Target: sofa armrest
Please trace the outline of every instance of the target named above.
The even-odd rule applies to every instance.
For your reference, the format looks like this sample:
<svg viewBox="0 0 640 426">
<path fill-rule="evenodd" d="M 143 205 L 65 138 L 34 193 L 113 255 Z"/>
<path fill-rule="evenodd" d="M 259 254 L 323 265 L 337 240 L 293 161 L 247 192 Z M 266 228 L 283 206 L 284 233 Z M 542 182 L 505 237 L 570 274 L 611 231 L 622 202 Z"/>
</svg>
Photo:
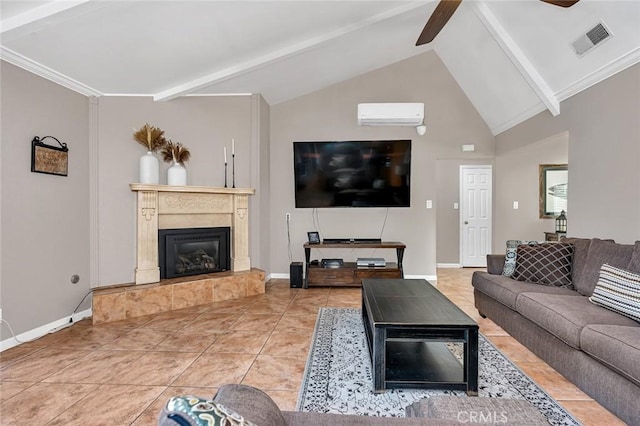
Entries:
<svg viewBox="0 0 640 426">
<path fill-rule="evenodd" d="M 286 426 L 287 424 L 277 404 L 264 392 L 252 386 L 237 384 L 227 384 L 220 387 L 214 399 L 214 401 L 219 403 L 243 416 L 247 420 L 259 425 L 263 425 Z"/>
<path fill-rule="evenodd" d="M 495 275 L 501 275 L 503 271 L 506 255 L 502 254 L 487 254 L 487 273 Z"/>
</svg>

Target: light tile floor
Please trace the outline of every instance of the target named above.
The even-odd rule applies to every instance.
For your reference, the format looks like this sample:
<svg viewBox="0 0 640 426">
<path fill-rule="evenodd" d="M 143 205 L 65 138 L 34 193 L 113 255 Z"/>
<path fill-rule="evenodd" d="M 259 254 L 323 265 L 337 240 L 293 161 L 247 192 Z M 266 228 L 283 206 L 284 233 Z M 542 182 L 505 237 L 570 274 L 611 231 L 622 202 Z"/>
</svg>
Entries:
<svg viewBox="0 0 640 426">
<path fill-rule="evenodd" d="M 93 327 L 88 319 L 29 343 L 4 351 L 0 355 L 0 424 L 99 425 L 154 425 L 161 407 L 170 396 L 188 393 L 212 397 L 220 385 L 227 383 L 246 383 L 263 389 L 285 410 L 294 410 L 319 307 L 361 307 L 361 289 L 330 288 L 290 289 L 287 280 L 272 280 L 267 285 L 267 292 L 263 295 L 235 301 L 229 301 Z M 439 269 L 437 287 L 479 323 L 481 332 L 534 380 L 586 425 L 624 424 L 570 383 L 490 320 L 480 318 L 473 304 L 471 281 L 472 269 Z"/>
</svg>

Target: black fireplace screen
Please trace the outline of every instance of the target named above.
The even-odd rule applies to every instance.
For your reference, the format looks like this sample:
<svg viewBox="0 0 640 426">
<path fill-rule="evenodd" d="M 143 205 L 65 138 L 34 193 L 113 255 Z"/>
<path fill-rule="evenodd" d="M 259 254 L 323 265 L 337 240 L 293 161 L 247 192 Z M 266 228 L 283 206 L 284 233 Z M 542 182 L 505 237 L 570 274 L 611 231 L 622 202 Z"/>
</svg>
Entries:
<svg viewBox="0 0 640 426">
<path fill-rule="evenodd" d="M 169 278 L 225 271 L 230 269 L 230 227 L 225 227 L 212 228 L 167 229 L 159 231 L 159 258 L 161 278 Z"/>
</svg>

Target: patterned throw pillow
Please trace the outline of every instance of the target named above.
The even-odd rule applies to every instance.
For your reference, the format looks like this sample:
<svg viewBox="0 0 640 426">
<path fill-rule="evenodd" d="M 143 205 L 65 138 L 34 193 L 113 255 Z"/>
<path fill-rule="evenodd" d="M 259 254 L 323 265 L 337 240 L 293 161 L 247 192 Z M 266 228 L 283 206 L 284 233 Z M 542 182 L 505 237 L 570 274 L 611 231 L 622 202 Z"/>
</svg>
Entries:
<svg viewBox="0 0 640 426">
<path fill-rule="evenodd" d="M 160 425 L 201 426 L 216 426 L 220 425 L 231 426 L 255 426 L 255 424 L 246 420 L 240 415 L 213 401 L 193 396 L 177 396 L 169 399 L 162 411 L 159 421 Z"/>
<path fill-rule="evenodd" d="M 515 271 L 517 256 L 517 249 L 518 245 L 524 244 L 529 245 L 537 245 L 539 241 L 507 240 L 506 245 L 506 253 L 504 266 L 502 275 L 509 277 L 511 277 Z"/>
<path fill-rule="evenodd" d="M 544 243 L 532 246 L 526 245 L 520 245 L 517 249 L 517 261 L 515 270 L 512 276 L 515 280 L 554 286 L 572 288 L 572 283 L 571 276 L 572 258 L 574 249 L 572 244 L 566 243 L 555 242 L 553 243 Z"/>
<path fill-rule="evenodd" d="M 599 279 L 592 295 L 589 299 L 592 303 L 599 305 L 640 322 L 640 275 L 632 272 L 611 266 L 608 264 L 603 264 L 600 270 Z"/>
</svg>

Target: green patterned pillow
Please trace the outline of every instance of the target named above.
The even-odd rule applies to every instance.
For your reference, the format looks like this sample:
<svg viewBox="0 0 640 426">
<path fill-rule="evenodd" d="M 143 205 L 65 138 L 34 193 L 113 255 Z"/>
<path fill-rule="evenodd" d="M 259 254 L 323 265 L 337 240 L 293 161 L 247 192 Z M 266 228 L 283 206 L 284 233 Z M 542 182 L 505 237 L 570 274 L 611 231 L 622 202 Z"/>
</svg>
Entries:
<svg viewBox="0 0 640 426">
<path fill-rule="evenodd" d="M 506 245 L 506 254 L 504 266 L 502 275 L 504 276 L 511 277 L 515 271 L 517 256 L 517 247 L 522 244 L 529 245 L 535 245 L 539 243 L 538 241 L 516 240 L 507 240 Z"/>
<path fill-rule="evenodd" d="M 169 399 L 162 411 L 158 424 L 166 426 L 170 425 L 191 426 L 216 426 L 220 425 L 237 426 L 256 426 L 255 424 L 246 420 L 238 414 L 220 404 L 213 401 L 193 396 L 177 396 Z"/>
</svg>

